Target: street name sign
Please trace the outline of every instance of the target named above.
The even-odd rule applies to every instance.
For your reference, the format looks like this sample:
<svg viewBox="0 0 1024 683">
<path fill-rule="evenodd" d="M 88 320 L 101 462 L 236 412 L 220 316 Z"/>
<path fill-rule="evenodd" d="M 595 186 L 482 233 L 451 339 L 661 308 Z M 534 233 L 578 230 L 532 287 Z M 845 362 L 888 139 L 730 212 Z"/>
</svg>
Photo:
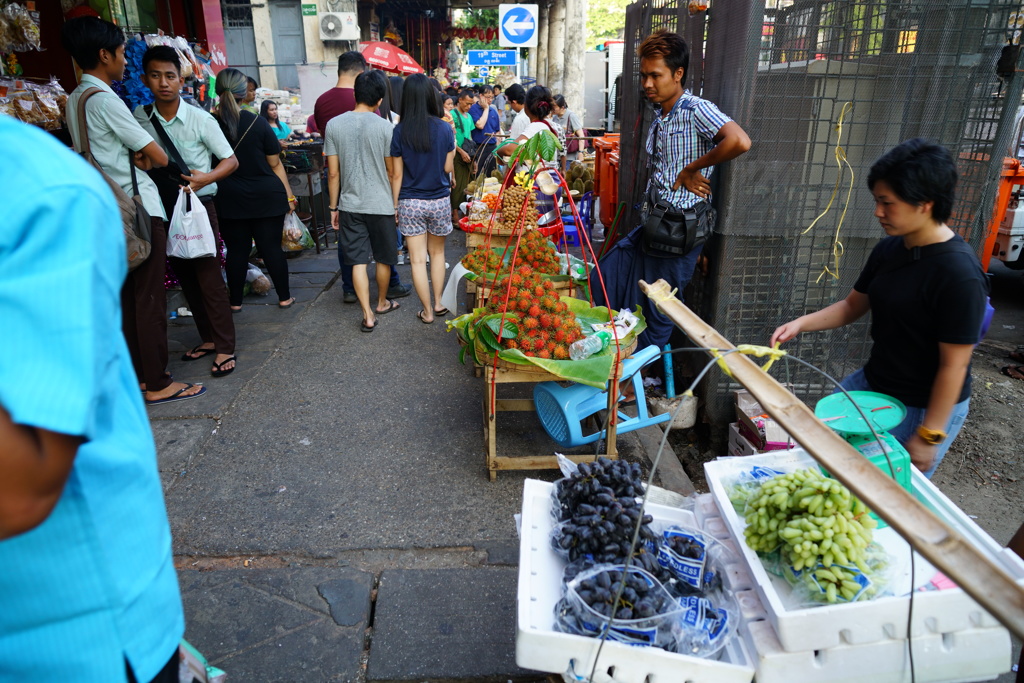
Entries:
<svg viewBox="0 0 1024 683">
<path fill-rule="evenodd" d="M 468 65 L 473 66 L 515 66 L 516 62 L 517 54 L 515 50 L 468 50 Z"/>
<path fill-rule="evenodd" d="M 526 47 L 533 48 L 537 46 L 538 34 L 538 4 L 500 4 L 499 9 L 499 46 L 504 47 Z"/>
</svg>

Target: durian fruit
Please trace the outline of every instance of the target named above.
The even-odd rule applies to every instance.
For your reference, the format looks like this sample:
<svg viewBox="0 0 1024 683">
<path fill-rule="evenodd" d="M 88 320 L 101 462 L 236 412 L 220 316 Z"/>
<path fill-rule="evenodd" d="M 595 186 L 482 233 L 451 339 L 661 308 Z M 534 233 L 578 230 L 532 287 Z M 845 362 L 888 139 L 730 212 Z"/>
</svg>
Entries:
<svg viewBox="0 0 1024 683">
<path fill-rule="evenodd" d="M 500 182 L 503 182 L 504 178 L 504 177 L 500 171 L 496 170 L 493 170 L 491 176 Z"/>
<path fill-rule="evenodd" d="M 592 181 L 594 175 L 589 167 L 584 167 L 583 171 L 582 178 L 585 182 L 588 181 Z"/>
<path fill-rule="evenodd" d="M 572 184 L 572 189 L 577 191 L 582 195 L 584 191 L 584 184 L 582 180 L 576 179 Z"/>
<path fill-rule="evenodd" d="M 469 183 L 466 187 L 466 192 L 469 194 L 475 194 L 477 189 L 477 185 L 475 181 Z"/>
<path fill-rule="evenodd" d="M 594 184 L 593 180 L 586 180 L 584 183 L 584 192 L 592 192 L 594 188 Z"/>
</svg>

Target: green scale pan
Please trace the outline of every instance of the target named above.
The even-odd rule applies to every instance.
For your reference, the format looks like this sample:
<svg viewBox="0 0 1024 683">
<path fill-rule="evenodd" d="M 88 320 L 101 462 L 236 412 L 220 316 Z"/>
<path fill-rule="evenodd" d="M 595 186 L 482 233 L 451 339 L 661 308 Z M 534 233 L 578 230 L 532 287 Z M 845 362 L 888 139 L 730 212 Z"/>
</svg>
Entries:
<svg viewBox="0 0 1024 683">
<path fill-rule="evenodd" d="M 815 415 L 884 472 L 890 475 L 907 491 L 911 491 L 910 455 L 889 431 L 899 425 L 906 416 L 906 407 L 897 399 L 880 393 L 864 391 L 850 391 L 852 400 L 842 393 L 833 394 L 822 399 L 816 404 Z M 877 520 L 880 528 L 886 526 L 885 522 L 872 513 L 872 517 Z M 858 411 L 858 406 L 870 422 L 870 427 Z M 827 477 L 831 475 L 822 468 Z M 872 433 L 872 427 L 878 438 Z"/>
</svg>

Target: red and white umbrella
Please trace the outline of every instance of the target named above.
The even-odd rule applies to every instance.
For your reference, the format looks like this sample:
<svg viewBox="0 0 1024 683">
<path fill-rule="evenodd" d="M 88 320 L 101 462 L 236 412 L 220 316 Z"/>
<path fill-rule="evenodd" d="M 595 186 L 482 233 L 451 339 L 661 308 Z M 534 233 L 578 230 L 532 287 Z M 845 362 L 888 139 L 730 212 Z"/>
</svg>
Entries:
<svg viewBox="0 0 1024 683">
<path fill-rule="evenodd" d="M 362 42 L 358 47 L 369 65 L 385 71 L 403 74 L 424 73 L 424 69 L 405 51 L 389 43 L 383 42 Z"/>
</svg>

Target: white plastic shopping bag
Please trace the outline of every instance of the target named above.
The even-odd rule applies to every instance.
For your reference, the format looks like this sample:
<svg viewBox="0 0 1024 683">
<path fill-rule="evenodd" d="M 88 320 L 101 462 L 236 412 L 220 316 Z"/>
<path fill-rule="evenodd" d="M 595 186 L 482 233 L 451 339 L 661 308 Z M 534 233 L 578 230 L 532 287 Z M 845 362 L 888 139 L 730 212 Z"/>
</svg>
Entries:
<svg viewBox="0 0 1024 683">
<path fill-rule="evenodd" d="M 216 244 L 207 211 L 201 201 L 191 193 L 182 188 L 179 193 L 171 220 L 167 243 L 167 256 L 185 259 L 193 259 L 214 256 L 216 252 Z"/>
</svg>

